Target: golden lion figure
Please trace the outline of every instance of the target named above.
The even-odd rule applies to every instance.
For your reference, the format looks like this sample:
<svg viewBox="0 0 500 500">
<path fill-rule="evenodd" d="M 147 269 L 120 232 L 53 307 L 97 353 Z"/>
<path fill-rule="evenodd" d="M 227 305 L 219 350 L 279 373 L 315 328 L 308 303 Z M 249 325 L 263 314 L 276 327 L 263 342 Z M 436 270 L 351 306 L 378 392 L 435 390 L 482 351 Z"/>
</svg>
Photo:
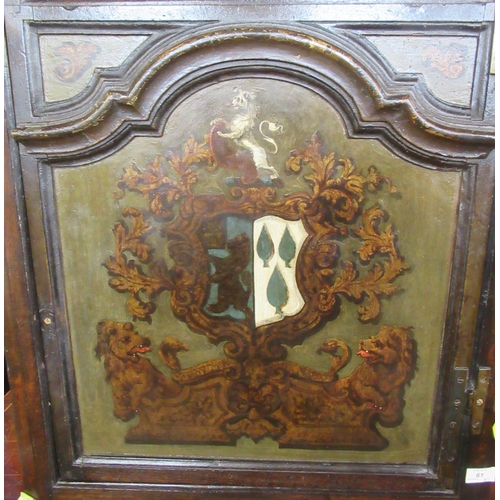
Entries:
<svg viewBox="0 0 500 500">
<path fill-rule="evenodd" d="M 377 335 L 366 340 L 361 340 L 359 344 L 360 349 L 357 354 L 364 358 L 364 363 L 355 369 L 350 376 L 328 384 L 325 388 L 331 396 L 345 396 L 362 411 L 372 408 L 377 411 L 381 424 L 388 426 L 398 425 L 402 418 L 402 410 L 404 405 L 403 394 L 405 385 L 410 383 L 414 374 L 416 358 L 416 343 L 411 337 L 410 328 L 390 326 L 383 326 Z"/>
<path fill-rule="evenodd" d="M 104 319 L 97 324 L 98 342 L 95 349 L 96 355 L 99 360 L 103 357 L 107 380 L 112 386 L 115 416 L 125 421 L 132 419 L 138 411 L 144 398 L 152 399 L 173 397 L 180 393 L 181 387 L 154 367 L 149 360 L 141 356 L 151 351 L 149 339 L 140 335 L 135 331 L 132 323 L 122 323 Z M 174 339 L 166 339 L 174 351 L 185 350 L 185 346 Z M 167 361 L 164 352 L 162 358 Z"/>
</svg>

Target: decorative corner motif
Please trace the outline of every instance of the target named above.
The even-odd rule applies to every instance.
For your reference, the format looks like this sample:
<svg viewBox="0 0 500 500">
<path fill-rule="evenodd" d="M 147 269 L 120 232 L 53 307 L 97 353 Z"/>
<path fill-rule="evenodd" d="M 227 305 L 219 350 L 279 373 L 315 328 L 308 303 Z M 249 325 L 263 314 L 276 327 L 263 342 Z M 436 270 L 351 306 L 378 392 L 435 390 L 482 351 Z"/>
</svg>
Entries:
<svg viewBox="0 0 500 500">
<path fill-rule="evenodd" d="M 119 221 L 114 225 L 115 251 L 104 264 L 110 276 L 109 285 L 118 292 L 128 294 L 127 311 L 133 319 L 151 323 L 160 293 L 168 292 L 173 313 L 193 331 L 215 344 L 224 343 L 225 357 L 184 369 L 176 354 L 190 347 L 169 336 L 159 347 L 159 355 L 172 374 L 166 377 L 145 356 L 152 349 L 150 340 L 140 335 L 132 324 L 106 319 L 98 323 L 97 357 L 103 358 L 107 378 L 113 389 L 115 416 L 125 421 L 139 415 L 139 423 L 128 431 L 125 441 L 141 443 L 191 443 L 234 444 L 243 435 L 257 442 L 268 436 L 284 447 L 381 449 L 388 445 L 374 425 L 396 426 L 403 420 L 404 388 L 412 379 L 416 361 L 416 345 L 410 327 L 382 326 L 377 336 L 360 342 L 358 354 L 365 361 L 347 377 L 339 378 L 338 373 L 350 360 L 350 349 L 341 339 L 327 339 L 317 353 L 330 356 L 330 369 L 324 372 L 289 361 L 285 346 L 296 346 L 338 315 L 342 297 L 358 305 L 358 317 L 362 324 L 380 319 L 382 297 L 390 298 L 401 288 L 394 282 L 408 267 L 396 248 L 394 227 L 386 222 L 389 216 L 378 204 L 369 204 L 370 195 L 385 186 L 391 194 L 398 189 L 373 166 L 363 175 L 350 159 L 324 152 L 322 136 L 316 131 L 304 149 L 295 149 L 281 169 L 269 165 L 268 152 L 256 141 L 256 130 L 283 133 L 279 124 L 259 120 L 254 93 L 238 90 L 231 104 L 239 113 L 230 121 L 214 119 L 209 134 L 200 142 L 191 135 L 179 151 L 172 150 L 140 169 L 135 163 L 125 168 L 114 197 L 121 198 L 128 192 L 140 193 L 148 202 L 148 209 L 125 208 L 122 215 L 131 222 Z M 225 171 L 236 173 L 224 179 L 228 190 L 221 194 L 203 194 L 202 183 L 207 174 L 222 176 Z M 147 238 L 155 231 L 166 239 L 173 266 L 154 256 L 155 250 Z M 356 259 L 344 259 L 342 241 L 357 241 Z M 279 148 L 274 139 L 257 136 L 272 145 L 271 155 Z M 305 182 L 286 182 L 292 178 L 301 179 Z"/>
<path fill-rule="evenodd" d="M 439 71 L 448 78 L 452 79 L 456 79 L 460 77 L 464 70 L 463 60 L 465 55 L 462 50 L 451 47 L 446 50 L 445 49 L 441 49 L 435 46 L 429 46 L 422 53 L 422 60 L 428 67 L 433 68 Z"/>
<path fill-rule="evenodd" d="M 101 51 L 101 48 L 95 44 L 87 41 L 76 44 L 72 42 L 63 42 L 62 45 L 54 50 L 54 55 L 63 59 L 56 67 L 54 71 L 55 76 L 62 82 L 75 82 L 81 78 L 85 72 L 92 66 L 93 60 Z"/>
</svg>

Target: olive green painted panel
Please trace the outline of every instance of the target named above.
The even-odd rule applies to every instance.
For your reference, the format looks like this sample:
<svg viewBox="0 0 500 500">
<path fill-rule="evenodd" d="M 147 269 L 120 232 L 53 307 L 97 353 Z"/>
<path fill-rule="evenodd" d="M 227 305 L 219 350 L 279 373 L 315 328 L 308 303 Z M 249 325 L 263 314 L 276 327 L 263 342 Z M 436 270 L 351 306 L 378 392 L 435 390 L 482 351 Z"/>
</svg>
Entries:
<svg viewBox="0 0 500 500">
<path fill-rule="evenodd" d="M 251 458 L 323 461 L 350 461 L 424 464 L 427 460 L 438 367 L 446 315 L 461 177 L 460 172 L 445 172 L 419 167 L 396 157 L 377 141 L 347 138 L 343 122 L 333 107 L 311 91 L 288 83 L 262 79 L 244 79 L 213 85 L 188 98 L 173 111 L 160 138 L 136 137 L 121 150 L 96 163 L 76 168 L 55 168 L 56 201 L 78 398 L 85 455 L 111 454 L 183 457 Z M 125 219 L 121 211 L 128 206 L 147 210 L 148 201 L 138 192 L 127 192 L 123 198 L 113 196 L 126 168 L 134 164 L 141 170 L 168 151 L 180 152 L 190 135 L 201 142 L 218 118 L 234 119 L 235 88 L 255 92 L 258 119 L 282 127 L 281 133 L 271 133 L 271 126 L 262 129 L 274 142 L 266 141 L 256 126 L 253 137 L 265 152 L 265 158 L 286 186 L 276 188 L 281 195 L 291 192 L 311 192 L 311 184 L 303 175 L 286 174 L 285 165 L 292 151 L 304 149 L 317 130 L 321 133 L 325 155 L 334 151 L 336 159 L 349 158 L 359 171 L 366 175 L 372 165 L 398 189 L 394 194 L 387 186 L 366 195 L 362 209 L 377 205 L 387 213 L 395 235 L 397 250 L 410 268 L 395 280 L 401 291 L 382 299 L 379 320 L 360 322 L 356 304 L 342 297 L 337 317 L 294 347 L 287 347 L 289 361 L 324 372 L 328 372 L 332 361 L 326 353 L 317 351 L 332 336 L 348 345 L 352 353 L 351 359 L 338 375 L 347 378 L 364 360 L 356 355 L 360 341 L 376 334 L 382 325 L 411 326 L 418 350 L 417 369 L 410 385 L 405 386 L 402 424 L 390 428 L 377 425 L 378 431 L 390 444 L 380 451 L 280 448 L 271 436 L 255 441 L 246 436 L 240 437 L 235 446 L 217 446 L 208 444 L 133 444 L 124 442 L 127 431 L 138 424 L 138 416 L 125 423 L 114 416 L 113 391 L 106 379 L 104 364 L 94 354 L 97 341 L 96 325 L 104 319 L 126 322 L 133 320 L 126 306 L 127 294 L 118 293 L 108 285 L 109 277 L 103 265 L 115 251 L 114 229 L 116 221 Z M 193 333 L 186 323 L 173 316 L 168 290 L 159 296 L 151 324 L 136 320 L 134 329 L 151 339 L 151 352 L 143 355 L 168 378 L 173 372 L 162 361 L 158 348 L 165 337 L 174 337 L 190 348 L 177 354 L 183 369 L 224 357 L 224 341 L 214 346 L 204 335 Z M 229 196 L 235 172 L 222 168 L 211 172 L 201 168 L 196 172 L 201 182 L 192 186 L 195 193 Z M 355 260 L 360 241 L 355 238 L 341 238 L 337 243 L 344 260 Z M 163 257 L 170 269 L 174 262 L 168 252 L 166 239 L 155 233 L 149 238 L 157 256 Z M 170 177 L 176 177 L 171 167 L 165 165 Z"/>
</svg>

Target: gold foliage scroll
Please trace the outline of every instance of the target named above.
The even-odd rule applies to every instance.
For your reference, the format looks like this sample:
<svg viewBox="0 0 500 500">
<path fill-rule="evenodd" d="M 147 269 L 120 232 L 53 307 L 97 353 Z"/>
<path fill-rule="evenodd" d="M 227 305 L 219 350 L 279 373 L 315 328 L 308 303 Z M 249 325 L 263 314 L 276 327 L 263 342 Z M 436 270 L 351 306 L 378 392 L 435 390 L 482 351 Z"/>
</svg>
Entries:
<svg viewBox="0 0 500 500">
<path fill-rule="evenodd" d="M 327 287 L 323 293 L 332 304 L 337 294 L 342 294 L 353 300 L 359 301 L 367 298 L 367 304 L 358 307 L 360 319 L 366 321 L 375 319 L 380 313 L 380 302 L 378 297 L 382 295 L 391 296 L 401 288 L 392 282 L 409 267 L 398 254 L 391 225 L 379 232 L 379 225 L 387 216 L 379 206 L 375 205 L 362 212 L 362 227 L 353 231 L 364 243 L 357 251 L 363 263 L 369 262 L 379 253 L 389 258 L 382 263 L 375 263 L 366 273 L 364 277 L 360 277 L 355 263 L 343 260 L 339 276 L 332 268 L 327 267 L 321 271 L 323 276 L 329 276 L 333 281 L 332 285 Z M 314 199 L 326 202 L 333 213 L 335 221 L 350 223 L 359 215 L 361 204 L 364 200 L 366 191 L 375 192 L 382 182 L 386 183 L 390 193 L 396 193 L 397 189 L 389 178 L 381 176 L 375 167 L 371 166 L 366 177 L 357 172 L 354 165 L 350 159 L 339 159 L 336 164 L 334 152 L 324 156 L 322 152 L 322 144 L 320 136 L 316 132 L 305 149 L 293 152 L 285 165 L 289 172 L 300 173 L 305 166 L 313 171 L 303 177 L 311 185 Z M 345 234 L 345 230 L 341 227 L 340 234 Z"/>
<path fill-rule="evenodd" d="M 385 182 L 390 193 L 398 192 L 389 178 L 380 175 L 375 167 L 369 167 L 367 176 L 359 173 L 350 159 L 340 159 L 336 162 L 334 152 L 323 155 L 321 137 L 316 132 L 304 150 L 293 151 L 285 166 L 288 173 L 299 174 L 306 168 L 312 172 L 304 175 L 304 179 L 312 187 L 312 196 L 303 193 L 285 196 L 281 204 L 283 213 L 290 216 L 290 206 L 295 207 L 299 201 L 307 204 L 309 208 L 305 214 L 321 211 L 320 230 L 324 234 L 325 246 L 330 245 L 329 254 L 336 254 L 331 241 L 340 235 L 344 237 L 348 233 L 347 225 L 353 222 L 362 211 L 362 227 L 352 232 L 363 241 L 358 253 L 363 263 L 370 262 L 375 255 L 383 255 L 388 258 L 382 262 L 376 262 L 362 277 L 353 261 L 341 261 L 341 270 L 338 274 L 332 266 L 321 266 L 319 273 L 330 281 L 323 283 L 325 300 L 332 308 L 339 293 L 355 301 L 365 300 L 366 304 L 359 306 L 360 319 L 364 321 L 375 319 L 380 311 L 379 295 L 390 296 L 400 289 L 393 282 L 408 266 L 398 254 L 391 225 L 380 231 L 378 226 L 386 217 L 382 209 L 375 205 L 363 211 L 361 207 L 367 192 L 375 192 Z M 191 135 L 184 145 L 182 155 L 169 151 L 167 158 L 156 157 L 143 172 L 134 164 L 126 168 L 123 176 L 117 184 L 119 190 L 114 197 L 123 197 L 126 190 L 140 192 L 149 202 L 151 215 L 169 221 L 175 216 L 174 207 L 194 197 L 190 187 L 199 181 L 199 165 L 212 172 L 217 168 L 206 142 L 198 143 Z M 128 309 L 134 318 L 150 321 L 155 306 L 153 302 L 143 302 L 138 293 L 144 291 L 151 300 L 163 291 L 173 289 L 163 260 L 148 262 L 152 249 L 144 242 L 153 228 L 144 222 L 144 215 L 129 207 L 123 214 L 134 219 L 134 228 L 128 232 L 125 225 L 119 221 L 115 226 L 115 255 L 104 264 L 114 279 L 110 280 L 110 286 L 121 292 L 130 291 Z M 243 193 L 241 188 L 233 188 L 232 193 L 242 203 L 263 204 L 276 211 L 275 194 L 274 189 L 247 187 Z M 134 261 L 128 261 L 123 254 L 128 250 L 150 268 L 150 274 L 145 273 Z M 167 174 L 167 164 L 176 172 L 178 179 L 173 181 Z M 222 208 L 229 208 L 230 203 L 222 203 Z M 318 228 L 312 217 L 310 223 Z"/>
<path fill-rule="evenodd" d="M 177 353 L 190 347 L 169 335 L 159 347 L 159 357 L 172 372 L 168 378 L 143 356 L 151 350 L 150 340 L 136 333 L 132 324 L 103 319 L 97 326 L 99 341 L 96 353 L 105 359 L 107 378 L 113 386 L 116 418 L 127 420 L 139 414 L 139 424 L 127 431 L 127 442 L 165 442 L 233 444 L 243 435 L 257 442 L 268 436 L 284 447 L 309 447 L 381 449 L 388 444 L 373 426 L 375 419 L 384 425 L 398 425 L 402 418 L 404 386 L 412 379 L 417 352 L 409 327 L 383 326 L 376 340 L 367 339 L 360 348 L 365 363 L 348 377 L 339 380 L 338 373 L 350 360 L 350 348 L 339 339 L 327 339 L 317 353 L 329 354 L 331 367 L 325 372 L 288 361 L 285 345 L 294 346 L 315 333 L 324 322 L 336 320 L 341 296 L 356 303 L 361 323 L 380 318 L 380 297 L 390 297 L 401 288 L 394 282 L 408 267 L 398 250 L 393 225 L 387 222 L 389 215 L 376 203 L 369 204 L 370 195 L 385 185 L 390 194 L 398 192 L 390 180 L 371 165 L 364 175 L 349 158 L 337 158 L 335 152 L 325 153 L 320 133 L 315 133 L 304 148 L 293 151 L 283 167 L 286 174 L 304 179 L 289 190 L 285 179 L 275 183 L 243 177 L 225 178 L 228 188 L 217 194 L 202 193 L 202 181 L 207 174 L 221 177 L 229 168 L 218 164 L 208 139 L 199 142 L 191 135 L 178 152 L 171 150 L 140 169 L 135 163 L 125 168 L 114 197 L 123 198 L 127 191 L 139 194 L 149 202 L 147 211 L 128 206 L 121 213 L 127 220 L 114 223 L 115 252 L 104 262 L 112 289 L 128 294 L 127 310 L 133 320 L 152 321 L 158 295 L 170 291 L 170 306 L 177 319 L 215 344 L 224 342 L 224 357 L 184 369 Z M 240 310 L 239 318 L 207 305 L 212 284 L 210 248 L 250 248 L 249 233 L 224 241 L 225 218 L 251 223 L 267 215 L 301 224 L 307 235 L 297 256 L 296 279 L 305 304 L 300 310 L 275 322 L 255 325 L 250 300 L 249 259 L 225 258 L 227 277 L 239 285 L 230 289 L 245 292 Z M 150 238 L 154 231 L 166 239 L 171 265 L 156 257 Z M 342 254 L 354 245 L 353 259 L 342 259 Z"/>
</svg>

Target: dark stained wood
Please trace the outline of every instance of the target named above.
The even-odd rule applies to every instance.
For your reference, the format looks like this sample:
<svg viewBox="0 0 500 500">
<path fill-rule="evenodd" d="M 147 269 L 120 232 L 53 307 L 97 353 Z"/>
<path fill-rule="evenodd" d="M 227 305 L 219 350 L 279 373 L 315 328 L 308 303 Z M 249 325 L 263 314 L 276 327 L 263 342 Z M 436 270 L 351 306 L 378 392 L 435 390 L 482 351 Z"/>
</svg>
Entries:
<svg viewBox="0 0 500 500">
<path fill-rule="evenodd" d="M 397 496 L 378 495 L 348 494 L 340 493 L 336 494 L 308 492 L 302 493 L 297 493 L 293 490 L 281 487 L 279 491 L 261 490 L 248 491 L 242 490 L 225 490 L 217 487 L 201 490 L 194 488 L 183 490 L 173 484 L 169 489 L 172 494 L 168 496 L 174 500 L 198 500 L 202 498 L 232 500 L 254 500 L 259 497 L 268 500 L 363 500 L 388 500 L 393 497 L 399 500 L 411 500 L 417 497 L 412 495 L 408 496 L 398 494 Z M 91 498 L 97 500 L 110 500 L 118 498 L 128 500 L 139 498 L 143 500 L 154 500 L 159 498 L 160 492 L 143 488 L 139 490 L 128 489 L 120 489 L 111 484 L 103 484 L 95 488 L 61 487 L 56 487 L 56 500 L 74 500 L 82 498 Z M 445 498 L 451 500 L 455 500 L 459 497 L 452 495 L 438 495 L 426 494 L 425 500 L 436 500 Z"/>
<path fill-rule="evenodd" d="M 368 490 L 379 493 L 395 488 L 402 493 L 422 490 L 429 491 L 436 487 L 436 480 L 424 472 L 415 475 L 404 469 L 399 474 L 393 471 L 387 472 L 380 466 L 371 466 L 371 474 L 367 474 L 367 467 L 354 466 L 344 467 L 342 473 L 326 468 L 318 472 L 319 467 L 310 467 L 310 471 L 304 471 L 300 465 L 290 465 L 284 470 L 273 464 L 243 464 L 239 467 L 223 462 L 221 467 L 213 468 L 209 463 L 203 468 L 196 467 L 195 462 L 190 464 L 179 461 L 177 467 L 162 467 L 151 465 L 146 467 L 142 464 L 133 462 L 117 464 L 112 468 L 103 460 L 86 469 L 87 475 L 85 479 L 96 482 L 131 481 L 136 483 L 159 484 L 169 483 L 183 485 L 195 484 L 208 486 L 213 483 L 213 477 L 217 476 L 217 485 L 239 488 L 250 488 L 255 487 L 260 489 L 289 487 L 298 490 L 305 488 L 312 491 Z M 186 473 L 189 467 L 190 473 Z"/>
<path fill-rule="evenodd" d="M 4 397 L 4 496 L 5 500 L 18 500 L 22 487 L 22 473 L 16 434 L 14 411 L 11 395 L 9 391 Z"/>
<path fill-rule="evenodd" d="M 5 269 L 5 351 L 7 356 L 9 380 L 16 425 L 15 426 L 23 477 L 23 491 L 44 498 L 49 497 L 55 474 L 55 464 L 50 439 L 50 431 L 47 426 L 45 410 L 47 402 L 41 402 L 47 396 L 39 376 L 42 369 L 40 345 L 37 338 L 37 316 L 34 301 L 26 236 L 26 222 L 23 209 L 19 171 L 16 171 L 17 162 L 16 149 L 7 137 L 5 145 L 11 145 L 10 153 L 6 149 L 5 173 Z M 9 129 L 11 115 L 8 114 L 6 133 Z"/>
<path fill-rule="evenodd" d="M 490 238 L 488 248 L 490 259 L 486 266 L 483 284 L 481 306 L 478 323 L 479 336 L 476 345 L 479 360 L 478 365 L 492 367 L 491 381 L 489 387 L 484 414 L 484 419 L 480 435 L 471 436 L 465 464 L 467 468 L 495 467 L 495 439 L 493 435 L 493 426 L 495 420 L 495 297 L 494 254 L 494 230 L 490 229 Z M 495 482 L 480 484 L 463 484 L 462 498 L 466 500 L 474 500 L 479 498 L 490 499 L 495 499 Z M 494 221 L 490 226 L 494 228 Z"/>
</svg>

